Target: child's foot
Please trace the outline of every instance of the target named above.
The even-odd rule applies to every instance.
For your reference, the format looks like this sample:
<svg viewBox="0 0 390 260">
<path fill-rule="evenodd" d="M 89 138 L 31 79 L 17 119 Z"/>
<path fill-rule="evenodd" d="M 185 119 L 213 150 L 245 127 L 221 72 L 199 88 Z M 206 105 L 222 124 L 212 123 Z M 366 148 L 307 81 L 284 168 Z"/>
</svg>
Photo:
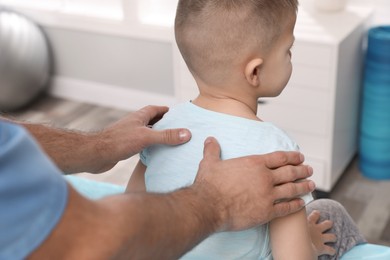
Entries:
<svg viewBox="0 0 390 260">
<path fill-rule="evenodd" d="M 309 230 L 313 246 L 318 256 L 323 255 L 333 255 L 336 253 L 335 249 L 328 245 L 327 243 L 331 243 L 336 242 L 337 239 L 335 234 L 331 233 L 324 233 L 333 227 L 333 222 L 329 220 L 324 220 L 326 221 L 319 222 L 320 216 L 320 211 L 315 210 L 310 214 L 309 214 L 307 218 L 308 222 Z"/>
</svg>

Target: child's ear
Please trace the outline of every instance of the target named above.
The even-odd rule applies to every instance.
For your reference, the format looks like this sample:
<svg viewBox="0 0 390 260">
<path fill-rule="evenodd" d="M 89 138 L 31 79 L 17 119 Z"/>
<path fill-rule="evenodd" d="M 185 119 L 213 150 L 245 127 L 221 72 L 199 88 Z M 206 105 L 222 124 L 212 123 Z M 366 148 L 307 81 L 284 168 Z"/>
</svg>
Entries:
<svg viewBox="0 0 390 260">
<path fill-rule="evenodd" d="M 259 58 L 255 58 L 255 59 L 250 60 L 247 64 L 245 68 L 245 76 L 247 81 L 250 85 L 255 87 L 259 86 L 260 82 L 260 69 L 263 62 L 263 59 Z"/>
</svg>

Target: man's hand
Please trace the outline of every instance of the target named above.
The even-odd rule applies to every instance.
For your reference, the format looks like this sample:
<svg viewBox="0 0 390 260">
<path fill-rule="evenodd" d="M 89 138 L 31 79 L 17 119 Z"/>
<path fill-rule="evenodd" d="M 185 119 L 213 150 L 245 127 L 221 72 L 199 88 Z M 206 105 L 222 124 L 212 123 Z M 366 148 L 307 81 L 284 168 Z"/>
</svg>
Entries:
<svg viewBox="0 0 390 260">
<path fill-rule="evenodd" d="M 153 130 L 150 126 L 162 118 L 163 115 L 168 111 L 168 107 L 154 106 L 148 106 L 132 113 L 108 127 L 99 134 L 101 141 L 99 150 L 102 155 L 102 159 L 106 162 L 105 167 L 100 169 L 99 172 L 105 171 L 113 167 L 118 161 L 126 159 L 138 153 L 143 149 L 151 145 L 157 144 L 176 145 L 182 144 L 190 140 L 192 134 L 186 129 L 169 129 L 161 131 Z"/>
<path fill-rule="evenodd" d="M 54 128 L 46 125 L 23 122 L 19 122 L 12 120 L 0 117 L 1 120 L 5 120 L 22 125 L 34 136 L 44 150 L 64 173 L 71 173 L 84 172 L 97 173 L 104 172 L 112 168 L 118 162 L 128 158 L 139 152 L 144 148 L 153 144 L 157 144 L 176 145 L 184 143 L 190 140 L 192 134 L 186 129 L 170 129 L 162 131 L 157 131 L 150 128 L 150 126 L 159 120 L 168 111 L 168 107 L 148 106 L 137 111 L 118 121 L 100 132 L 94 133 L 90 133 Z"/>
<path fill-rule="evenodd" d="M 193 188 L 205 193 L 205 199 L 214 204 L 214 207 L 220 217 L 220 221 L 218 230 L 222 231 L 229 230 L 239 230 L 249 228 L 257 225 L 266 223 L 275 218 L 287 215 L 297 211 L 304 206 L 304 201 L 296 197 L 310 192 L 314 190 L 315 186 L 313 182 L 307 180 L 295 183 L 294 181 L 312 176 L 312 171 L 311 167 L 301 165 L 304 159 L 300 153 L 296 152 L 276 152 L 269 154 L 243 157 L 223 161 L 220 158 L 220 147 L 214 138 L 208 138 L 205 143 L 204 153 L 204 157 L 200 164 L 199 170 Z"/>
</svg>

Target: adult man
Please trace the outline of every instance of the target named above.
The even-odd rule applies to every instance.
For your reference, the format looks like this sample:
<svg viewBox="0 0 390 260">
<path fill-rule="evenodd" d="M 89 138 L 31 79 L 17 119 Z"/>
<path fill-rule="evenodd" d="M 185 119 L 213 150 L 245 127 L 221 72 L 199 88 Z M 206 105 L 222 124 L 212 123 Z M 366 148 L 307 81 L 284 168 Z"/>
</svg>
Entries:
<svg viewBox="0 0 390 260">
<path fill-rule="evenodd" d="M 314 190 L 314 183 L 310 181 L 291 183 L 296 180 L 309 177 L 312 173 L 311 167 L 301 165 L 304 156 L 294 152 L 286 153 L 279 152 L 267 155 L 246 157 L 224 161 L 220 160 L 220 147 L 214 138 L 208 138 L 205 142 L 204 155 L 194 184 L 186 188 L 167 194 L 132 193 L 108 197 L 98 201 L 91 201 L 81 196 L 60 177 L 59 170 L 45 157 L 36 143 L 22 128 L 2 119 L 0 123 L 0 206 L 4 215 L 0 215 L 0 258 L 17 259 L 21 258 L 42 259 L 64 258 L 69 259 L 153 258 L 166 259 L 177 258 L 213 232 L 244 229 L 299 210 L 303 205 L 303 200 L 291 199 Z M 50 158 L 63 172 L 70 173 L 85 171 L 97 173 L 110 169 L 119 161 L 130 157 L 149 145 L 156 143 L 174 145 L 183 143 L 191 139 L 188 130 L 180 129 L 157 132 L 147 127 L 163 115 L 168 108 L 150 106 L 133 113 L 98 133 L 77 133 L 34 124 L 23 124 Z"/>
</svg>

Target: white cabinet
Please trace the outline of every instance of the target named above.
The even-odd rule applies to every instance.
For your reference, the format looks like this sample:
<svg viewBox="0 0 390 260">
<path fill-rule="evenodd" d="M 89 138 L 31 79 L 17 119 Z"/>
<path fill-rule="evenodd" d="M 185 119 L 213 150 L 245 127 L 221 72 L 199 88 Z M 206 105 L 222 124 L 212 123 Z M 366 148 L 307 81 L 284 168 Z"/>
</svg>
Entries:
<svg viewBox="0 0 390 260">
<path fill-rule="evenodd" d="M 371 13 L 370 9 L 348 7 L 346 11 L 335 13 L 321 13 L 311 8 L 305 1 L 301 1 L 302 6 L 299 11 L 295 32 L 296 40 L 293 50 L 293 72 L 290 82 L 284 91 L 278 98 L 264 99 L 264 103 L 259 105 L 258 114 L 264 121 L 272 121 L 289 133 L 297 142 L 306 157 L 306 163 L 314 167 L 314 174 L 313 179 L 316 183 L 318 189 L 326 192 L 330 191 L 357 151 L 359 108 L 359 102 L 362 80 L 362 67 L 364 54 L 363 47 L 367 24 Z"/>
<path fill-rule="evenodd" d="M 295 32 L 296 38 L 292 53 L 294 67 L 292 76 L 288 85 L 279 97 L 266 99 L 262 99 L 258 109 L 258 116 L 264 120 L 273 122 L 287 132 L 299 145 L 306 158 L 306 163 L 314 167 L 314 174 L 313 178 L 319 190 L 329 192 L 356 153 L 357 147 L 359 100 L 361 90 L 362 66 L 364 54 L 363 43 L 367 29 L 367 25 L 371 12 L 369 8 L 349 6 L 345 11 L 336 13 L 320 13 L 313 9 L 307 0 L 301 0 L 301 5 L 298 16 Z M 177 50 L 174 51 L 176 97 L 180 100 L 188 100 L 197 96 L 197 88 Z"/>
</svg>

